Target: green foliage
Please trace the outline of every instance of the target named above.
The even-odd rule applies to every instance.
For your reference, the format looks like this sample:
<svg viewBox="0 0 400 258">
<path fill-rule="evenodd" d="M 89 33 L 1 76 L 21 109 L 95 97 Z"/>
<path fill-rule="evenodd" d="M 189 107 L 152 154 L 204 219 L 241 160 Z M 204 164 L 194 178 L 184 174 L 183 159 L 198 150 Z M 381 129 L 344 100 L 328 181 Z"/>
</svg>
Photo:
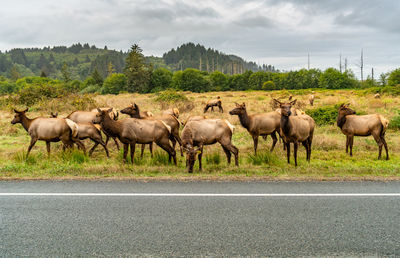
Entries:
<svg viewBox="0 0 400 258">
<path fill-rule="evenodd" d="M 125 88 L 127 80 L 125 74 L 115 73 L 107 77 L 103 84 L 101 91 L 102 94 L 117 94 L 122 90 Z"/>
<path fill-rule="evenodd" d="M 221 163 L 221 157 L 218 152 L 213 152 L 213 153 L 205 155 L 205 159 L 207 164 L 212 164 L 217 165 Z"/>
<path fill-rule="evenodd" d="M 183 72 L 179 71 L 175 73 L 172 79 L 172 84 L 176 89 L 180 90 L 196 92 L 204 92 L 209 91 L 210 86 L 210 82 L 207 77 L 202 74 L 199 70 L 189 68 L 191 69 L 187 69 Z"/>
<path fill-rule="evenodd" d="M 131 48 L 126 59 L 126 65 L 124 70 L 127 80 L 127 86 L 126 90 L 129 92 L 134 92 L 145 93 L 150 92 L 150 81 L 152 73 L 152 66 L 146 63 L 144 55 L 142 54 L 142 50 L 137 44 L 133 44 Z"/>
<path fill-rule="evenodd" d="M 75 150 L 67 149 L 66 151 L 60 152 L 60 154 L 59 155 L 62 161 L 67 162 L 70 164 L 81 164 L 89 161 L 89 160 L 88 156 L 84 155 L 83 151 L 79 150 Z"/>
<path fill-rule="evenodd" d="M 351 72 L 347 71 L 343 73 L 342 73 L 336 69 L 332 68 L 327 68 L 320 76 L 319 81 L 319 85 L 321 88 L 332 89 L 354 88 L 358 87 L 358 83 L 354 76 Z"/>
<path fill-rule="evenodd" d="M 16 87 L 15 83 L 11 81 L 5 80 L 0 80 L 0 95 L 3 95 L 13 93 L 15 91 Z"/>
<path fill-rule="evenodd" d="M 156 98 L 154 99 L 158 102 L 166 102 L 172 104 L 181 101 L 188 101 L 188 98 L 183 94 L 173 89 L 169 89 L 158 93 Z"/>
<path fill-rule="evenodd" d="M 321 126 L 322 125 L 330 125 L 335 124 L 338 115 L 338 111 L 339 105 L 334 105 L 336 106 L 325 106 L 320 108 L 312 109 L 307 110 L 306 113 L 312 117 L 315 121 L 317 125 Z"/>
<path fill-rule="evenodd" d="M 391 118 L 389 125 L 390 130 L 391 129 L 395 129 L 399 130 L 400 128 L 400 110 L 397 110 L 397 115 Z"/>
<path fill-rule="evenodd" d="M 271 90 L 275 89 L 276 86 L 274 82 L 272 81 L 267 81 L 263 83 L 262 88 L 264 90 Z"/>
<path fill-rule="evenodd" d="M 228 82 L 228 76 L 219 71 L 214 71 L 216 72 L 211 73 L 209 77 L 210 78 L 211 88 L 214 91 L 220 91 L 229 90 L 227 82 Z"/>
<path fill-rule="evenodd" d="M 150 162 L 151 165 L 160 165 L 164 166 L 166 165 L 173 164 L 171 158 L 171 163 L 168 162 L 168 156 L 165 152 L 155 151 L 153 157 Z"/>
<path fill-rule="evenodd" d="M 151 87 L 151 91 L 154 92 L 161 91 L 171 87 L 172 82 L 172 78 L 173 74 L 168 70 L 164 68 L 158 68 L 153 71 L 150 83 Z"/>
<path fill-rule="evenodd" d="M 400 68 L 396 69 L 391 72 L 390 73 L 388 77 L 388 85 L 391 86 L 399 85 L 400 83 Z"/>
<path fill-rule="evenodd" d="M 23 105 L 30 106 L 44 99 L 57 98 L 67 94 L 67 92 L 63 89 L 62 84 L 52 85 L 46 84 L 42 85 L 36 84 L 30 84 L 18 90 L 18 94 L 15 99 L 16 100 L 18 104 Z"/>
<path fill-rule="evenodd" d="M 259 152 L 255 155 L 256 154 L 248 154 L 247 157 L 248 162 L 254 165 L 261 165 L 266 164 L 270 165 L 279 163 L 279 159 L 276 155 L 275 153 L 272 153 L 268 151 L 269 152 Z"/>
</svg>

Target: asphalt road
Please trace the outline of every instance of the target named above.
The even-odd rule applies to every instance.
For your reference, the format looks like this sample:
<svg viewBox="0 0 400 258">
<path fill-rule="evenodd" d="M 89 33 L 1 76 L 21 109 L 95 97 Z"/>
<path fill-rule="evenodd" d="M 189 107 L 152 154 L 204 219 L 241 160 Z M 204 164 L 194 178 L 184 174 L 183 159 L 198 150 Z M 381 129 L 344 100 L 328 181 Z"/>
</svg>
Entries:
<svg viewBox="0 0 400 258">
<path fill-rule="evenodd" d="M 187 183 L 169 182 L 95 181 L 1 181 L 0 186 L 0 257 L 27 256 L 47 257 L 72 256 L 216 256 L 392 256 L 400 256 L 400 196 L 369 196 L 333 195 L 349 193 L 367 194 L 386 193 L 400 193 L 400 182 L 191 182 Z M 96 195 L 84 196 L 78 193 L 160 193 L 156 196 L 119 196 Z M 210 194 L 289 194 L 318 194 L 296 196 L 259 196 L 255 195 L 241 196 L 214 196 Z M 162 193 L 207 193 L 207 196 L 163 196 Z M 70 195 L 39 196 L 32 193 L 69 193 Z M 15 195 L 15 193 L 29 193 L 29 195 Z M 319 194 L 334 194 L 328 196 Z"/>
</svg>

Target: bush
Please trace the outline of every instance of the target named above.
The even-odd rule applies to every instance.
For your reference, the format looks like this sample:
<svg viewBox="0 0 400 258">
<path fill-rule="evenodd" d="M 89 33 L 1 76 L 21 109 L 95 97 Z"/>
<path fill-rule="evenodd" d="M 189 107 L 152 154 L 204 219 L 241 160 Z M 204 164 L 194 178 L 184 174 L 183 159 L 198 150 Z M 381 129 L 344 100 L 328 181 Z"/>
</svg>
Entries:
<svg viewBox="0 0 400 258">
<path fill-rule="evenodd" d="M 26 106 L 30 106 L 34 104 L 39 102 L 39 101 L 51 98 L 58 98 L 68 93 L 63 89 L 61 84 L 55 85 L 47 85 L 49 84 L 41 85 L 31 84 L 26 86 L 18 91 L 18 96 L 15 96 L 15 101 L 17 102 L 16 104 L 24 105 Z"/>
<path fill-rule="evenodd" d="M 393 119 L 390 120 L 389 127 L 391 129 L 400 129 L 400 110 L 397 110 L 397 115 L 391 118 Z"/>
<path fill-rule="evenodd" d="M 126 77 L 124 74 L 116 73 L 117 74 L 112 74 L 106 78 L 101 89 L 101 93 L 104 94 L 117 94 L 122 90 L 123 90 L 126 85 L 127 81 Z"/>
<path fill-rule="evenodd" d="M 254 165 L 258 165 L 267 164 L 272 165 L 270 164 L 275 164 L 279 163 L 279 159 L 276 155 L 276 154 L 268 152 L 264 152 L 260 153 L 260 152 L 255 155 L 256 154 L 248 154 L 248 156 L 247 158 L 249 163 L 253 164 Z"/>
<path fill-rule="evenodd" d="M 177 91 L 172 89 L 169 89 L 158 93 L 157 95 L 158 95 L 155 100 L 158 102 L 162 102 L 175 103 L 181 101 L 188 101 L 188 98 L 180 92 Z"/>
<path fill-rule="evenodd" d="M 275 89 L 276 86 L 274 82 L 272 81 L 267 81 L 263 83 L 262 88 L 264 90 L 271 90 Z"/>
<path fill-rule="evenodd" d="M 328 125 L 335 124 L 338 115 L 338 111 L 339 105 L 334 105 L 336 106 L 327 106 L 319 108 L 307 110 L 306 113 L 312 117 L 315 121 L 317 125 Z"/>
</svg>

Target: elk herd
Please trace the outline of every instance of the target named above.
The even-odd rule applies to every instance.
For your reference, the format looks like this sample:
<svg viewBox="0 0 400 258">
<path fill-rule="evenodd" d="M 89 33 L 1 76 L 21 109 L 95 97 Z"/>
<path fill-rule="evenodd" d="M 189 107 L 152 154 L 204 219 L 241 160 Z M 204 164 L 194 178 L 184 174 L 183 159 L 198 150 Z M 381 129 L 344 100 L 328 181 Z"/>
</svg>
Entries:
<svg viewBox="0 0 400 258">
<path fill-rule="evenodd" d="M 89 151 L 90 157 L 99 144 L 103 147 L 107 157 L 110 157 L 107 145 L 109 138 L 113 139 L 118 150 L 120 149 L 119 142 L 123 145 L 123 159 L 126 163 L 130 147 L 130 159 L 133 164 L 136 144 L 141 144 L 141 159 L 146 145 L 149 145 L 150 153 L 153 158 L 153 142 L 169 154 L 169 162 L 177 163 L 175 147 L 178 142 L 181 156 L 186 152 L 186 165 L 188 172 L 192 173 L 196 159 L 198 159 L 199 169 L 202 170 L 202 158 L 204 146 L 219 143 L 226 155 L 229 165 L 233 153 L 235 160 L 235 165 L 238 166 L 239 160 L 239 149 L 231 143 L 235 127 L 227 119 L 210 119 L 203 115 L 189 116 L 183 124 L 179 119 L 179 110 L 175 108 L 167 109 L 157 116 L 149 111 L 143 111 L 134 103 L 119 111 L 112 108 L 97 108 L 90 111 L 75 111 L 64 118 L 58 117 L 58 113 L 51 113 L 49 117 L 28 118 L 26 114 L 28 109 L 21 111 L 14 109 L 15 115 L 12 124 L 20 123 L 30 136 L 31 140 L 28 148 L 27 155 L 38 140 L 45 141 L 48 155 L 50 155 L 50 143 L 62 141 L 63 149 L 70 148 L 75 144 L 86 154 L 86 149 L 81 140 L 89 139 L 95 143 Z M 234 108 L 228 113 L 233 116 L 238 116 L 241 125 L 246 129 L 253 139 L 254 153 L 257 154 L 258 140 L 261 135 L 265 140 L 269 134 L 273 140 L 270 152 L 274 150 L 279 137 L 282 141 L 287 154 L 287 162 L 290 163 L 290 151 L 292 142 L 295 166 L 297 166 L 297 153 L 299 144 L 304 145 L 306 152 L 306 160 L 310 162 L 315 123 L 314 119 L 295 107 L 296 102 L 291 95 L 288 102 L 272 99 L 278 108 L 274 111 L 266 113 L 248 114 L 245 103 L 240 104 L 236 103 Z M 353 142 L 354 136 L 373 136 L 379 148 L 379 160 L 381 156 L 383 146 L 386 152 L 386 159 L 389 159 L 388 148 L 385 138 L 385 134 L 389 121 L 379 114 L 365 115 L 356 115 L 355 111 L 349 108 L 349 104 L 342 104 L 338 109 L 337 125 L 346 137 L 346 154 L 349 149 L 352 157 Z M 208 101 L 203 109 L 204 113 L 216 106 L 223 113 L 221 97 Z M 310 95 L 309 100 L 311 106 L 314 102 L 314 95 Z M 129 118 L 120 118 L 118 113 L 127 114 Z M 103 142 L 102 134 L 107 137 Z M 183 125 L 183 129 L 180 136 L 180 129 Z"/>
</svg>

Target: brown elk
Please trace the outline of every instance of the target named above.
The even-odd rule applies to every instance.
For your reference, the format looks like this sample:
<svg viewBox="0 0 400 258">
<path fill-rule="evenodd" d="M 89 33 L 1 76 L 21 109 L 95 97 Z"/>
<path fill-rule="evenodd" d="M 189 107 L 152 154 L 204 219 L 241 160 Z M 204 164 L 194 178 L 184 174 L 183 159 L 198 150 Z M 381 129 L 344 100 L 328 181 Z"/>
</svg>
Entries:
<svg viewBox="0 0 400 258">
<path fill-rule="evenodd" d="M 67 147 L 71 147 L 74 142 L 83 150 L 86 156 L 86 150 L 84 145 L 80 141 L 77 137 L 78 131 L 77 124 L 69 119 L 53 118 L 38 117 L 33 119 L 29 119 L 25 114 L 28 110 L 28 108 L 22 111 L 18 111 L 14 109 L 15 114 L 14 118 L 11 122 L 11 124 L 21 123 L 24 128 L 29 134 L 31 138 L 30 144 L 28 148 L 27 155 L 28 156 L 35 143 L 39 140 L 45 141 L 47 149 L 48 156 L 50 156 L 50 143 L 55 142 L 62 141 L 63 145 L 63 148 Z"/>
<path fill-rule="evenodd" d="M 75 122 L 76 123 L 92 123 L 92 122 L 98 113 L 97 109 L 94 111 L 75 111 L 70 114 L 65 118 L 67 118 Z M 110 136 L 114 141 L 118 150 L 120 149 L 118 142 L 115 137 L 112 137 L 109 135 L 103 130 L 102 130 L 105 135 L 106 135 L 106 139 L 105 143 L 107 146 Z M 113 120 L 117 120 L 119 116 L 119 112 L 112 112 L 110 116 Z M 115 110 L 112 107 L 111 110 Z"/>
<path fill-rule="evenodd" d="M 339 107 L 337 121 L 337 125 L 346 136 L 346 153 L 348 153 L 348 149 L 350 146 L 350 156 L 352 156 L 353 140 L 355 136 L 368 136 L 372 135 L 379 147 L 379 154 L 378 159 L 381 159 L 382 146 L 386 147 L 385 148 L 386 154 L 386 159 L 389 160 L 388 149 L 387 144 L 385 138 L 385 133 L 389 123 L 389 121 L 382 116 L 378 114 L 366 115 L 355 115 L 355 111 L 349 108 L 349 104 L 343 104 Z"/>
<path fill-rule="evenodd" d="M 211 107 L 211 111 L 214 111 L 214 106 L 217 106 L 218 107 L 220 112 L 223 113 L 222 102 L 220 96 L 218 96 L 217 99 L 210 100 L 207 102 L 205 107 L 204 108 L 204 112 L 205 114 L 210 107 Z"/>
<path fill-rule="evenodd" d="M 166 115 L 147 117 L 143 117 L 138 105 L 135 102 L 134 104 L 122 110 L 121 109 L 121 113 L 129 115 L 131 118 L 146 119 L 156 119 L 164 122 L 169 126 L 171 127 L 171 134 L 170 139 L 172 143 L 172 146 L 175 150 L 176 142 L 178 142 L 180 146 L 181 156 L 183 156 L 182 143 L 179 133 L 180 122 L 179 121 L 175 116 L 171 115 Z M 145 146 L 146 145 L 142 145 L 141 153 L 141 157 L 143 157 L 143 153 Z M 152 143 L 150 143 L 150 150 L 152 156 Z"/>
<path fill-rule="evenodd" d="M 128 149 L 130 146 L 130 158 L 133 165 L 135 148 L 136 143 L 141 144 L 147 144 L 154 142 L 169 154 L 169 161 L 173 158 L 175 166 L 177 163 L 175 150 L 169 145 L 169 137 L 171 133 L 171 129 L 165 122 L 158 120 L 128 118 L 116 121 L 110 118 L 109 113 L 112 109 L 105 111 L 98 110 L 93 123 L 98 124 L 111 136 L 116 137 L 122 142 L 124 147 L 123 158 L 126 163 L 127 159 Z"/>
<path fill-rule="evenodd" d="M 183 124 L 184 125 L 186 125 L 188 122 L 193 121 L 197 121 L 206 119 L 209 117 L 200 115 L 198 116 L 189 116 Z"/>
<path fill-rule="evenodd" d="M 309 102 L 312 107 L 314 102 L 315 97 L 313 94 L 309 96 Z"/>
<path fill-rule="evenodd" d="M 106 153 L 107 157 L 109 157 L 109 152 L 106 145 L 103 140 L 101 134 L 101 130 L 99 125 L 95 125 L 92 123 L 77 123 L 78 129 L 78 133 L 77 137 L 81 140 L 89 139 L 93 141 L 95 144 L 90 150 L 89 152 L 89 156 L 91 156 L 95 149 L 99 144 L 102 145 Z M 57 118 L 59 113 L 55 113 L 51 112 L 51 117 L 53 118 Z"/>
<path fill-rule="evenodd" d="M 177 118 L 179 118 L 179 113 L 180 115 L 178 108 L 171 108 L 169 109 L 168 109 L 162 112 L 164 113 L 161 114 L 166 115 L 172 115 L 176 117 Z"/>
<path fill-rule="evenodd" d="M 281 109 L 280 128 L 280 133 L 286 145 L 287 155 L 287 160 L 290 164 L 290 143 L 292 142 L 294 145 L 294 152 L 295 166 L 297 166 L 297 154 L 298 144 L 302 143 L 306 150 L 306 160 L 310 163 L 311 153 L 311 147 L 312 143 L 315 124 L 314 120 L 310 116 L 301 114 L 295 116 L 291 115 L 291 107 L 295 104 L 297 100 L 292 101 L 288 103 L 282 103 L 274 98 L 274 101 L 279 105 Z"/>
<path fill-rule="evenodd" d="M 236 103 L 236 107 L 228 113 L 231 115 L 238 115 L 241 125 L 249 132 L 253 139 L 254 145 L 254 150 L 256 155 L 257 151 L 258 141 L 259 136 L 264 136 L 271 135 L 273 141 L 272 146 L 270 150 L 272 152 L 277 142 L 276 132 L 279 132 L 280 124 L 280 114 L 274 111 L 272 112 L 261 114 L 256 114 L 248 115 L 247 112 L 245 103 L 241 104 Z"/>
<path fill-rule="evenodd" d="M 203 119 L 205 120 L 191 121 L 186 124 L 182 132 L 182 140 L 184 148 L 186 152 L 186 164 L 189 173 L 193 173 L 193 167 L 196 160 L 196 156 L 198 156 L 199 162 L 199 169 L 202 170 L 202 162 L 203 146 L 217 143 L 220 143 L 227 157 L 228 164 L 230 164 L 232 152 L 235 157 L 235 165 L 238 166 L 238 150 L 231 142 L 234 126 L 230 124 L 227 120 L 217 119 Z"/>
</svg>

